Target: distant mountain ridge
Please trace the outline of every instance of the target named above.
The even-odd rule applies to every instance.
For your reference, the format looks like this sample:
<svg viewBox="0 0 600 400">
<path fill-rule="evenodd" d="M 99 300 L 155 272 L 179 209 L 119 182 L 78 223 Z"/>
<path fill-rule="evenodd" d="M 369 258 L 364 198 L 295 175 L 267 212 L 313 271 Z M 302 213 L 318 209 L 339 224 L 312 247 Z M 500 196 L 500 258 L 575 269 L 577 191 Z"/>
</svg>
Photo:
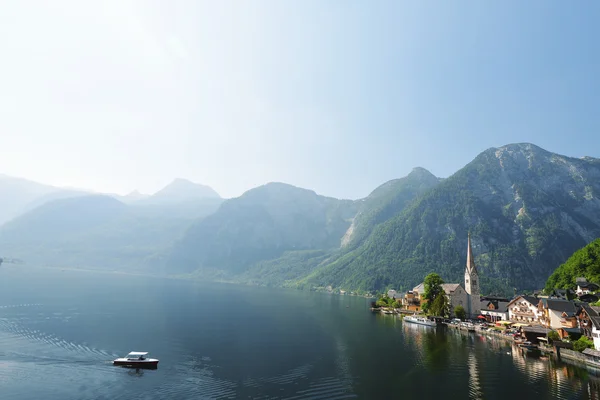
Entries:
<svg viewBox="0 0 600 400">
<path fill-rule="evenodd" d="M 178 178 L 174 180 L 169 184 L 154 194 L 139 200 L 140 202 L 157 204 L 174 203 L 202 199 L 221 199 L 220 195 L 213 189 L 208 186 L 195 183 L 188 180 Z"/>
<path fill-rule="evenodd" d="M 188 208 L 195 208 L 193 203 L 202 202 L 214 205 L 218 205 L 222 199 L 217 192 L 208 186 L 194 183 L 184 179 L 176 179 L 153 195 L 145 195 L 135 190 L 124 196 L 106 193 L 96 193 L 82 189 L 63 188 L 51 186 L 20 178 L 0 174 L 0 226 L 4 223 L 25 213 L 54 200 L 93 195 L 106 195 L 128 204 L 136 203 L 158 205 L 173 205 L 180 204 Z"/>
<path fill-rule="evenodd" d="M 192 271 L 198 268 L 225 269 L 237 273 L 245 271 L 247 267 L 260 260 L 276 258 L 290 250 L 308 250 L 339 247 L 340 239 L 350 225 L 350 221 L 356 210 L 355 202 L 348 200 L 339 200 L 318 195 L 312 191 L 281 183 L 271 183 L 249 190 L 239 197 L 225 201 L 216 212 L 190 227 L 183 239 L 177 243 L 171 256 L 172 267 L 186 271 Z"/>
<path fill-rule="evenodd" d="M 374 291 L 388 288 L 407 289 L 419 283 L 428 272 L 437 272 L 448 282 L 461 281 L 464 269 L 467 234 L 471 233 L 473 248 L 484 293 L 506 293 L 514 287 L 521 289 L 540 289 L 553 271 L 575 251 L 600 236 L 600 160 L 592 157 L 575 158 L 551 153 L 527 142 L 487 149 L 450 177 L 441 180 L 423 168 L 415 168 L 408 176 L 384 183 L 362 200 L 341 200 L 319 195 L 312 191 L 281 183 L 270 183 L 250 190 L 237 198 L 223 200 L 211 189 L 179 179 L 152 196 L 113 207 L 104 201 L 101 208 L 111 210 L 99 226 L 89 214 L 94 207 L 40 207 L 9 223 L 3 236 L 0 228 L 0 254 L 6 254 L 2 247 L 9 238 L 13 249 L 45 259 L 61 260 L 56 254 L 82 253 L 74 263 L 109 253 L 115 248 L 121 248 L 111 259 L 142 269 L 163 271 L 169 274 L 192 274 L 203 279 L 223 279 L 242 283 L 309 288 L 332 286 L 349 290 Z M 73 212 L 79 209 L 77 218 L 66 215 L 61 218 L 87 220 L 88 227 L 76 235 L 66 232 L 50 233 L 59 226 L 48 214 Z M 38 229 L 47 233 L 41 239 L 22 247 L 28 233 Z M 90 202 L 84 195 L 79 201 Z M 106 262 L 95 260 L 96 266 Z"/>
</svg>

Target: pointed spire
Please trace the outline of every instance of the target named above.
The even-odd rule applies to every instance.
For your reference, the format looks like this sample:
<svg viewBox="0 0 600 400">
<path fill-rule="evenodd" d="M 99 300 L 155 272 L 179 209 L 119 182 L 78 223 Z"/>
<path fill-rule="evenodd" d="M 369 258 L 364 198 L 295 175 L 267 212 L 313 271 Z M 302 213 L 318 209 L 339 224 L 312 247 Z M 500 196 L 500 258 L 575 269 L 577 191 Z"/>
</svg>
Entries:
<svg viewBox="0 0 600 400">
<path fill-rule="evenodd" d="M 466 266 L 467 268 L 467 272 L 472 273 L 474 270 L 476 273 L 476 268 L 472 251 L 470 232 L 468 234 L 468 244 L 467 261 Z"/>
</svg>

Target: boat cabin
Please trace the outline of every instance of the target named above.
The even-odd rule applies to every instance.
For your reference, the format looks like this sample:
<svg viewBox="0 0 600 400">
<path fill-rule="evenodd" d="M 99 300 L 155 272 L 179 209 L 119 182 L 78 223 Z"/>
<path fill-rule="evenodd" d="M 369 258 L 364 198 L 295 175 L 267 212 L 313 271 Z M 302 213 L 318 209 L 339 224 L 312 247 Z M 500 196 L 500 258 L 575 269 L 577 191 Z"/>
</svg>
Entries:
<svg viewBox="0 0 600 400">
<path fill-rule="evenodd" d="M 130 352 L 125 358 L 129 360 L 145 360 L 147 355 L 150 354 L 147 352 Z"/>
</svg>

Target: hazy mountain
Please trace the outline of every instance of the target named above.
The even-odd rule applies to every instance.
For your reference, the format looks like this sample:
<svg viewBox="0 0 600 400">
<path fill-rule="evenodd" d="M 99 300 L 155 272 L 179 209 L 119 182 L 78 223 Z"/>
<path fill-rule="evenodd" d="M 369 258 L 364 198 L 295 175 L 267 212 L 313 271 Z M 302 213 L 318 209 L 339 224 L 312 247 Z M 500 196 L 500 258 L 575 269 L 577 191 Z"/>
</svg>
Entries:
<svg viewBox="0 0 600 400">
<path fill-rule="evenodd" d="M 367 198 L 356 201 L 334 199 L 318 195 L 312 191 L 280 183 L 272 183 L 250 190 L 238 198 L 223 201 L 211 188 L 178 179 L 153 196 L 127 204 L 106 196 L 86 196 L 49 202 L 8 223 L 0 231 L 0 255 L 56 264 L 151 268 L 165 267 L 173 274 L 195 272 L 206 278 L 224 277 L 242 282 L 307 287 L 331 285 L 348 289 L 381 290 L 386 288 L 407 289 L 420 282 L 427 273 L 437 271 L 447 281 L 462 282 L 468 234 L 470 230 L 484 292 L 503 292 L 512 287 L 527 289 L 541 287 L 551 273 L 575 251 L 600 236 L 600 160 L 589 157 L 578 159 L 551 153 L 530 144 L 514 144 L 487 150 L 449 178 L 441 180 L 422 168 L 416 168 L 406 177 L 388 182 L 374 190 Z M 19 189 L 33 198 L 51 195 L 33 184 L 31 191 Z"/>
<path fill-rule="evenodd" d="M 160 204 L 188 202 L 189 201 L 203 199 L 221 199 L 218 193 L 208 186 L 199 184 L 183 179 L 175 179 L 175 180 L 151 196 L 139 200 L 139 204 Z"/>
<path fill-rule="evenodd" d="M 310 276 L 300 281 L 304 284 L 317 285 L 330 284 L 352 288 L 381 289 L 391 286 L 406 289 L 421 281 L 428 272 L 437 271 L 448 281 L 461 282 L 463 278 L 468 230 L 472 235 L 473 245 L 484 291 L 500 291 L 509 288 L 537 288 L 542 286 L 552 271 L 576 250 L 600 235 L 600 160 L 591 158 L 576 159 L 548 152 L 532 144 L 514 144 L 484 151 L 465 167 L 414 201 L 401 213 L 376 227 L 371 234 L 359 247 L 322 266 Z"/>
<path fill-rule="evenodd" d="M 0 225 L 22 213 L 25 206 L 40 197 L 57 191 L 60 189 L 47 185 L 41 184 L 21 178 L 15 178 L 0 174 Z"/>
<path fill-rule="evenodd" d="M 112 197 L 114 197 L 123 202 L 127 204 L 133 203 L 150 197 L 150 195 L 145 194 L 141 193 L 137 190 L 135 190 L 123 196 L 116 195 Z"/>
<path fill-rule="evenodd" d="M 339 200 L 318 195 L 312 191 L 281 183 L 271 183 L 246 192 L 238 198 L 227 200 L 221 206 L 218 211 L 195 224 L 188 230 L 185 236 L 175 247 L 171 257 L 172 267 L 182 271 L 192 271 L 199 268 L 209 268 L 227 271 L 234 274 L 242 272 L 258 261 L 278 258 L 288 251 L 338 248 L 342 237 L 350 225 L 351 219 L 356 212 L 356 203 L 348 200 Z"/>
<path fill-rule="evenodd" d="M 50 201 L 8 222 L 0 228 L 0 255 L 22 259 L 27 263 L 56 266 L 89 267 L 128 270 L 139 267 L 153 267 L 171 244 L 182 235 L 192 222 L 216 210 L 218 204 L 214 203 L 185 206 L 175 205 L 127 205 L 110 196 L 104 195 L 88 195 Z"/>
</svg>

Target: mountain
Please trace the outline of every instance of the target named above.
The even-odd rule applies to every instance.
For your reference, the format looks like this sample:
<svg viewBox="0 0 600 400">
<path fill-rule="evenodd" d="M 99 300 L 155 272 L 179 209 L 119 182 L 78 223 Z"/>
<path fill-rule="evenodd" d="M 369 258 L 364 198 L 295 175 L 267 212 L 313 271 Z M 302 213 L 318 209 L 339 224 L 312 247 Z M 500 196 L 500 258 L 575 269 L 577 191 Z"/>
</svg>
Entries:
<svg viewBox="0 0 600 400">
<path fill-rule="evenodd" d="M 367 197 L 359 201 L 360 206 L 359 211 L 354 218 L 351 226 L 342 240 L 343 247 L 352 247 L 361 243 L 371 232 L 375 226 L 393 217 L 399 213 L 412 201 L 418 196 L 424 193 L 438 184 L 440 180 L 424 168 L 416 167 L 406 177 L 389 181 L 378 187 Z"/>
<path fill-rule="evenodd" d="M 123 196 L 116 195 L 112 196 L 123 202 L 127 204 L 128 204 L 142 200 L 147 198 L 151 196 L 141 193 L 137 190 L 135 190 Z"/>
<path fill-rule="evenodd" d="M 423 168 L 416 168 L 406 177 L 390 181 L 377 188 L 366 198 L 358 201 L 340 200 L 320 196 L 311 191 L 279 183 L 273 183 L 248 191 L 239 198 L 226 201 L 217 212 L 190 228 L 183 240 L 175 246 L 170 263 L 179 270 L 188 272 L 199 269 L 202 274 L 247 283 L 278 286 L 288 285 L 307 276 L 321 265 L 345 250 L 355 247 L 379 224 L 400 212 L 414 199 L 439 183 L 439 179 Z"/>
<path fill-rule="evenodd" d="M 427 272 L 437 271 L 448 282 L 461 282 L 463 278 L 468 231 L 472 233 L 472 241 L 483 289 L 488 292 L 501 292 L 513 287 L 527 289 L 540 287 L 555 268 L 576 250 L 600 235 L 600 160 L 589 157 L 578 159 L 551 153 L 531 144 L 513 144 L 484 151 L 469 164 L 416 199 L 401 213 L 378 225 L 360 246 L 319 267 L 308 276 L 298 281 L 300 285 L 318 286 L 333 285 L 339 287 L 371 290 L 388 288 L 407 289 L 422 281 Z"/>
<path fill-rule="evenodd" d="M 118 269 L 127 270 L 142 268 L 151 268 L 156 273 L 161 255 L 167 252 L 168 247 L 185 232 L 192 222 L 216 210 L 219 203 L 203 204 L 202 202 L 194 208 L 182 207 L 177 204 L 167 205 L 147 205 L 125 204 L 109 195 L 88 195 L 50 201 L 4 224 L 0 229 L 0 254 L 14 258 L 19 258 L 30 264 Z"/>
<path fill-rule="evenodd" d="M 589 282 L 600 283 L 600 238 L 593 241 L 584 247 L 578 250 L 563 264 L 556 269 L 548 279 L 544 288 L 548 292 L 555 288 L 567 289 L 575 286 L 576 279 L 580 277 L 585 277 Z"/>
<path fill-rule="evenodd" d="M 208 186 L 199 184 L 183 179 L 175 179 L 175 180 L 153 195 L 139 200 L 140 203 L 147 204 L 170 204 L 186 202 L 202 199 L 219 199 L 221 198 L 218 193 Z"/>
<path fill-rule="evenodd" d="M 22 213 L 24 208 L 28 204 L 32 202 L 37 198 L 59 191 L 59 189 L 48 185 L 45 185 L 24 179 L 12 177 L 0 174 L 0 225 Z"/>
<path fill-rule="evenodd" d="M 299 251 L 338 248 L 342 237 L 351 224 L 351 219 L 356 212 L 356 203 L 349 200 L 339 200 L 318 195 L 312 191 L 281 183 L 270 183 L 263 186 L 250 190 L 238 198 L 227 200 L 220 207 L 218 211 L 190 227 L 183 239 L 175 245 L 170 262 L 177 270 L 190 272 L 199 269 L 211 269 L 224 271 L 230 274 L 241 273 L 256 262 L 275 259 L 282 256 L 286 251 Z"/>
</svg>

